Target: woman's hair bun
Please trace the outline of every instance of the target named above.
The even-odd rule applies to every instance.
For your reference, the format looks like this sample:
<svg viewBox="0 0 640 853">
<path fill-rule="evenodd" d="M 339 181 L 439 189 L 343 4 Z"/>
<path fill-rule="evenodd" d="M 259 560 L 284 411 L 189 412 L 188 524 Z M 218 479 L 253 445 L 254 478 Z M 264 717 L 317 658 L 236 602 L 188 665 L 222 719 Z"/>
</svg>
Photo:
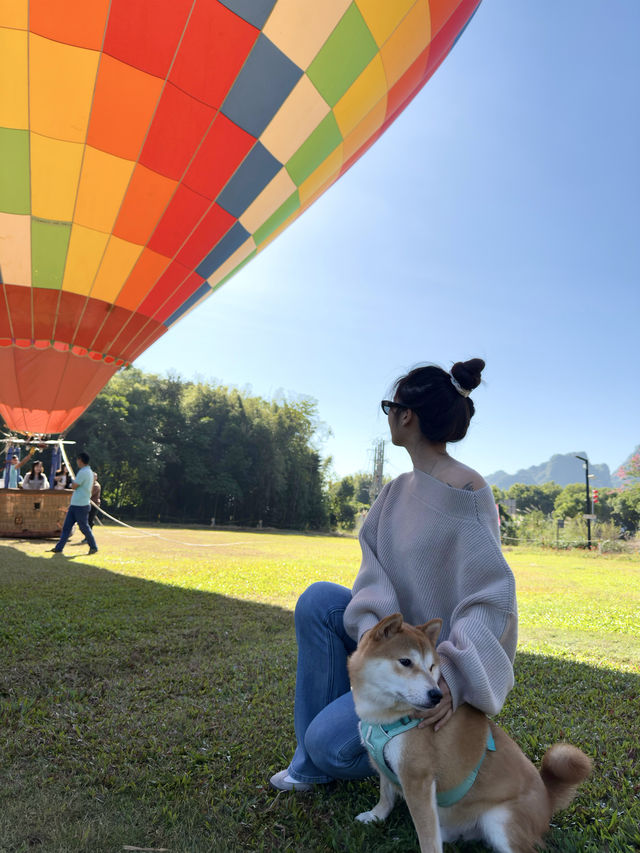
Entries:
<svg viewBox="0 0 640 853">
<path fill-rule="evenodd" d="M 470 421 L 476 411 L 472 398 L 459 392 L 459 388 L 470 392 L 480 384 L 485 362 L 480 359 L 472 359 L 467 361 L 455 363 L 449 372 L 436 365 L 424 365 L 413 368 L 408 374 L 399 378 L 394 385 L 392 395 L 394 400 L 415 412 L 419 421 L 421 433 L 432 442 L 453 442 L 461 440 L 466 435 Z M 460 387 L 452 385 L 452 377 Z"/>
<path fill-rule="evenodd" d="M 467 361 L 455 363 L 451 369 L 451 374 L 463 389 L 471 391 L 476 388 L 481 382 L 481 375 L 485 365 L 484 359 L 474 358 Z"/>
</svg>

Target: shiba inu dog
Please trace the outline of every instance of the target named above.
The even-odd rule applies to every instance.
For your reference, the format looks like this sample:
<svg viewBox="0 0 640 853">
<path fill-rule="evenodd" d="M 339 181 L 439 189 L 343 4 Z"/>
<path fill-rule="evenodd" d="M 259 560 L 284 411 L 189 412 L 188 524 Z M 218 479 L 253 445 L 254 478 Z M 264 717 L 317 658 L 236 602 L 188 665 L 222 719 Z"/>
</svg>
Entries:
<svg viewBox="0 0 640 853">
<path fill-rule="evenodd" d="M 570 804 L 580 783 L 591 773 L 591 761 L 582 751 L 569 744 L 555 744 L 545 753 L 539 773 L 512 739 L 480 711 L 464 703 L 437 733 L 432 725 L 417 729 L 418 720 L 409 716 L 435 706 L 443 696 L 438 688 L 439 666 L 436 643 L 443 622 L 438 618 L 416 627 L 404 623 L 401 614 L 390 615 L 364 635 L 348 663 L 355 708 L 361 720 L 361 736 L 380 775 L 380 799 L 373 809 L 356 816 L 362 822 L 387 819 L 400 792 L 404 795 L 418 835 L 421 853 L 442 853 L 442 842 L 460 839 L 481 840 L 499 853 L 533 853 L 548 828 L 552 813 Z"/>
</svg>

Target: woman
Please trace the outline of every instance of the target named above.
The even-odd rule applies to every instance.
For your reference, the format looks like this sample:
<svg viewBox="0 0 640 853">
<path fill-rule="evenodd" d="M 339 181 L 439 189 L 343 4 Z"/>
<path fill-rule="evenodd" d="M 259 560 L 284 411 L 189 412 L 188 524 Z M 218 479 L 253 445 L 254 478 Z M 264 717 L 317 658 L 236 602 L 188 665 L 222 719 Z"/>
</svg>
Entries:
<svg viewBox="0 0 640 853">
<path fill-rule="evenodd" d="M 480 384 L 484 361 L 476 359 L 455 364 L 449 373 L 436 366 L 417 367 L 395 383 L 393 400 L 382 402 L 394 444 L 406 448 L 414 468 L 385 485 L 368 514 L 360 533 L 362 562 L 352 590 L 330 583 L 315 583 L 299 598 L 295 615 L 298 657 L 294 718 L 297 747 L 289 767 L 270 778 L 273 788 L 302 791 L 334 779 L 360 779 L 372 773 L 367 754 L 360 742 L 357 718 L 351 697 L 346 662 L 362 635 L 385 616 L 400 611 L 408 623 L 420 624 L 438 616 L 444 620 L 438 647 L 441 663 L 441 702 L 423 715 L 421 726 L 432 725 L 437 729 L 446 724 L 459 704 L 466 701 L 490 715 L 499 712 L 513 683 L 513 664 L 518 636 L 514 578 L 501 553 L 497 514 L 491 489 L 477 472 L 447 455 L 447 443 L 463 439 L 475 410 L 468 393 Z"/>
<path fill-rule="evenodd" d="M 22 483 L 22 488 L 26 490 L 41 490 L 49 488 L 49 480 L 43 472 L 43 464 L 39 459 L 33 463 L 30 471 L 24 476 Z"/>
<path fill-rule="evenodd" d="M 72 479 L 65 463 L 61 463 L 60 468 L 56 471 L 54 481 L 54 489 L 57 490 L 71 489 Z"/>
</svg>

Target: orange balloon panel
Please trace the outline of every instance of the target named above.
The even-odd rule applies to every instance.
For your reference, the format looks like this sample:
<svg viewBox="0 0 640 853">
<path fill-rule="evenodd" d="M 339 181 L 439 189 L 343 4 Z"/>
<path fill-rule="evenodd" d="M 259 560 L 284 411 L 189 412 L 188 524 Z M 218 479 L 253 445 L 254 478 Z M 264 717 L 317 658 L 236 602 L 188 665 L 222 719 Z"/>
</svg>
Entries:
<svg viewBox="0 0 640 853">
<path fill-rule="evenodd" d="M 0 412 L 10 428 L 43 433 L 64 432 L 116 370 L 132 360 L 264 247 L 331 185 L 371 146 L 426 82 L 450 50 L 478 6 L 479 0 L 80 0 L 17 0 L 0 4 L 0 108 Z"/>
<path fill-rule="evenodd" d="M 63 432 L 69 424 L 78 418 L 108 381 L 118 368 L 113 364 L 77 357 L 69 352 L 59 352 L 52 348 L 42 350 L 34 349 L 6 348 L 0 350 L 0 370 L 4 378 L 2 387 L 3 391 L 0 413 L 6 422 L 17 431 L 50 434 Z"/>
</svg>

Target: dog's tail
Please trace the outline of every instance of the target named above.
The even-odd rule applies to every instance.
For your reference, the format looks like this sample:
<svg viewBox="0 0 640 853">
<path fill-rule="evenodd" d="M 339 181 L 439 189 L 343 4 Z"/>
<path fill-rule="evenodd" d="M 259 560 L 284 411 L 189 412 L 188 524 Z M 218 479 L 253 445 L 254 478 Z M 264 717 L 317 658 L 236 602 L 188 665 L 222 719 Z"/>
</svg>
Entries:
<svg viewBox="0 0 640 853">
<path fill-rule="evenodd" d="M 552 813 L 560 809 L 565 808 L 572 802 L 579 784 L 591 774 L 592 763 L 589 757 L 576 747 L 569 744 L 560 743 L 552 746 L 545 754 L 543 758 L 540 774 L 548 793 Z"/>
</svg>

